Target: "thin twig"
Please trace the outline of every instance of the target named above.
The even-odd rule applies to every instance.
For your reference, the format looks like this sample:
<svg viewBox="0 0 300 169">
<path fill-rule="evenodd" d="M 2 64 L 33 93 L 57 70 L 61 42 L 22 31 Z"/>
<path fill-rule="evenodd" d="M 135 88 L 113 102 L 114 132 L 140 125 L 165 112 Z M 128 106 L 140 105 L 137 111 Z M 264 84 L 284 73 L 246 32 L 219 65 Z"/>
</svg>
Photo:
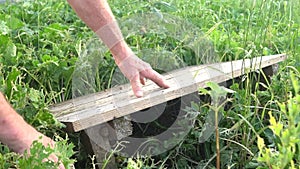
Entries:
<svg viewBox="0 0 300 169">
<path fill-rule="evenodd" d="M 219 139 L 218 124 L 218 112 L 220 111 L 216 110 L 215 111 L 215 125 L 216 141 L 216 155 L 217 153 L 216 162 L 216 168 L 219 169 L 220 169 L 220 150 Z"/>
</svg>

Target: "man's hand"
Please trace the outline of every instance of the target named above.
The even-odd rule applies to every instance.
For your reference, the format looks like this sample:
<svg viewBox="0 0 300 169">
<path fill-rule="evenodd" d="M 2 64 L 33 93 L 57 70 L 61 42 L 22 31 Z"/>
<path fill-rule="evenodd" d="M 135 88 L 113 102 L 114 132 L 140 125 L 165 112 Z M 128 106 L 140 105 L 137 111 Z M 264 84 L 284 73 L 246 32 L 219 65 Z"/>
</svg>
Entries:
<svg viewBox="0 0 300 169">
<path fill-rule="evenodd" d="M 50 148 L 54 149 L 55 143 L 53 140 L 48 137 L 37 131 L 31 126 L 26 123 L 24 127 L 23 125 L 24 131 L 22 129 L 18 129 L 22 131 L 22 132 L 15 135 L 16 136 L 14 141 L 12 142 L 15 144 L 8 144 L 8 146 L 18 153 L 20 154 L 24 154 L 25 150 L 27 151 L 27 155 L 31 156 L 30 155 L 30 149 L 32 145 L 33 142 L 37 140 L 39 142 L 40 142 L 46 147 L 50 146 Z M 48 158 L 43 160 L 43 162 L 50 161 L 52 161 L 56 163 L 60 163 L 59 165 L 59 169 L 65 169 L 64 165 L 61 163 L 59 161 L 58 157 L 54 154 L 52 152 Z"/>
<path fill-rule="evenodd" d="M 50 148 L 54 149 L 55 143 L 53 140 L 48 137 L 37 131 L 31 126 L 26 123 L 25 123 L 24 127 L 23 125 L 24 130 L 20 129 L 22 132 L 23 133 L 17 132 L 14 142 L 13 140 L 13 144 L 9 144 L 8 142 L 8 146 L 15 151 L 20 154 L 29 155 L 30 157 L 30 149 L 34 141 L 36 141 L 40 142 L 46 147 L 50 146 Z M 56 163 L 59 163 L 59 159 L 58 158 L 55 154 L 52 153 L 48 158 L 43 160 L 43 162 L 50 161 L 52 161 Z M 65 169 L 64 165 L 61 162 L 59 165 L 59 169 Z M 24 154 L 25 150 L 27 151 L 27 154 Z"/>
<path fill-rule="evenodd" d="M 29 156 L 30 154 L 30 148 L 32 144 L 35 140 L 41 141 L 44 146 L 49 146 L 50 144 L 50 147 L 54 148 L 54 141 L 46 136 L 39 132 L 27 123 L 25 121 L 11 106 L 6 100 L 2 93 L 0 91 L 0 141 L 5 144 L 11 149 L 16 152 L 20 154 L 23 154 L 26 149 L 28 153 Z M 50 160 L 54 162 L 58 162 L 58 157 L 53 154 L 51 154 L 48 159 L 45 159 L 45 161 Z M 60 163 L 59 169 L 65 169 L 65 167 L 61 164 Z"/>
<path fill-rule="evenodd" d="M 50 146 L 53 150 L 55 146 L 55 142 L 53 140 L 46 136 L 42 135 L 41 142 L 45 147 Z M 55 154 L 52 153 L 48 158 L 43 160 L 43 162 L 45 162 L 49 160 L 55 162 L 55 163 L 59 163 L 59 167 L 57 168 L 61 169 L 65 169 L 64 165 L 61 163 L 60 162 L 58 158 Z M 28 151 L 29 153 L 29 150 Z"/>
<path fill-rule="evenodd" d="M 145 78 L 151 80 L 161 87 L 165 88 L 169 87 L 165 82 L 160 74 L 153 70 L 150 65 L 144 62 L 134 55 L 124 40 L 123 36 L 114 16 L 106 0 L 101 1 L 97 0 L 68 0 L 69 4 L 70 4 L 77 14 L 100 38 L 106 45 L 110 50 L 114 57 L 117 64 L 121 70 L 124 75 L 129 79 L 134 93 L 138 97 L 142 97 L 143 93 L 141 87 L 142 84 L 145 84 Z"/>
<path fill-rule="evenodd" d="M 131 51 L 131 54 L 121 61 L 116 61 L 117 64 L 121 71 L 130 81 L 133 91 L 136 96 L 137 97 L 141 97 L 143 96 L 142 85 L 145 85 L 145 79 L 149 79 L 156 83 L 159 86 L 163 88 L 169 88 L 169 86 L 165 81 L 161 75 L 151 68 L 151 66 L 147 63 L 143 61 L 132 53 Z"/>
</svg>

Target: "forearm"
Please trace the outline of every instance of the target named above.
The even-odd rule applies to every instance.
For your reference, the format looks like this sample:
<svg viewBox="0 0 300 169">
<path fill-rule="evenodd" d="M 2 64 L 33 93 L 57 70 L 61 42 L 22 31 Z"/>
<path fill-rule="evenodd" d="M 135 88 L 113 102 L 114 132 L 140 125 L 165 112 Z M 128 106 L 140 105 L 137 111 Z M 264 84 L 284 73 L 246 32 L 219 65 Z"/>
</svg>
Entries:
<svg viewBox="0 0 300 169">
<path fill-rule="evenodd" d="M 131 55 L 131 50 L 123 39 L 123 37 L 112 12 L 106 0 L 68 0 L 69 3 L 74 10 L 84 23 L 92 29 L 101 39 L 109 48 L 111 52 L 115 58 L 117 63 L 119 62 L 129 55 Z M 111 36 L 114 34 L 116 36 Z"/>
<path fill-rule="evenodd" d="M 161 87 L 167 88 L 170 86 L 163 80 L 162 76 L 152 69 L 151 66 L 140 59 L 134 54 L 125 41 L 120 30 L 118 25 L 106 0 L 68 0 L 69 3 L 75 11 L 80 18 L 97 34 L 110 50 L 114 58 L 116 63 L 120 69 L 123 74 L 128 78 L 131 84 L 134 93 L 138 98 L 143 96 L 141 85 L 145 85 L 145 79 L 150 79 Z"/>
<path fill-rule="evenodd" d="M 37 140 L 40 135 L 37 131 L 24 121 L 22 117 L 12 108 L 1 93 L 0 94 L 0 141 L 5 144 L 9 146 L 12 150 L 16 152 L 21 153 L 26 149 L 29 148 L 32 143 L 32 140 Z"/>
</svg>

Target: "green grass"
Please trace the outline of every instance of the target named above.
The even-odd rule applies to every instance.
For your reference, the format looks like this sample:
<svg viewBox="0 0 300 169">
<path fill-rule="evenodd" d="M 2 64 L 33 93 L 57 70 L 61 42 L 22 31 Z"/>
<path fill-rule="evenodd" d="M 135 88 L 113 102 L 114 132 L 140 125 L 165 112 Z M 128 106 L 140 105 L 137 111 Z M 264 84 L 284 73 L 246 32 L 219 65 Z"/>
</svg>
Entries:
<svg viewBox="0 0 300 169">
<path fill-rule="evenodd" d="M 234 83 L 230 88 L 236 92 L 230 96 L 230 106 L 219 111 L 224 115 L 219 125 L 221 156 L 221 168 L 274 168 L 283 166 L 287 168 L 299 168 L 300 164 L 299 153 L 299 131 L 297 127 L 299 112 L 297 108 L 282 109 L 282 104 L 294 102 L 298 103 L 299 91 L 296 89 L 298 85 L 300 66 L 299 58 L 300 50 L 300 2 L 295 0 L 286 1 L 282 0 L 259 0 L 255 1 L 247 0 L 193 0 L 187 1 L 181 0 L 159 1 L 131 0 L 125 1 L 109 0 L 113 11 L 118 19 L 123 20 L 137 14 L 152 12 L 158 14 L 165 13 L 176 16 L 193 24 L 210 40 L 215 52 L 211 57 L 216 61 L 226 61 L 282 53 L 287 53 L 289 57 L 287 61 L 281 64 L 278 73 L 272 79 L 272 83 L 267 85 L 264 91 L 260 90 L 255 78 L 263 78 L 262 74 L 256 77 L 250 74 L 245 76 L 243 83 Z M 48 111 L 49 105 L 57 103 L 72 98 L 72 75 L 81 49 L 85 48 L 93 34 L 77 17 L 65 1 L 54 0 L 50 1 L 43 0 L 39 1 L 27 1 L 16 3 L 9 3 L 0 5 L 0 90 L 5 93 L 12 105 L 26 120 L 40 131 L 51 137 L 59 133 L 64 139 L 65 135 L 62 131 L 62 126 Z M 120 157 L 120 167 L 129 168 L 136 166 L 143 168 L 189 168 L 214 168 L 216 151 L 215 146 L 216 139 L 213 134 L 205 143 L 199 143 L 200 136 L 204 134 L 203 127 L 206 115 L 209 114 L 209 104 L 200 102 L 192 108 L 201 112 L 197 119 L 194 127 L 183 141 L 173 149 L 155 158 L 148 157 L 128 159 Z M 144 35 L 137 34 L 130 36 L 126 39 L 134 51 L 138 51 L 147 48 L 152 48 L 156 51 L 169 50 L 187 65 L 206 63 L 201 58 L 197 58 L 193 52 L 179 40 L 171 38 L 157 32 Z M 97 66 L 96 91 L 111 87 L 111 73 L 115 68 L 114 63 L 107 52 L 105 56 L 101 58 L 101 65 Z M 92 168 L 91 160 L 84 151 L 78 135 L 73 134 L 68 142 L 75 145 L 73 158 L 77 159 L 76 168 Z M 6 168 L 17 165 L 17 161 L 25 160 L 12 153 L 4 146 L 0 144 L 0 168 Z M 282 149 L 282 145 L 289 145 L 293 147 L 292 151 Z M 277 134 L 274 129 L 275 124 L 282 124 L 284 128 L 277 127 Z M 274 116 L 276 122 L 268 120 Z M 68 145 L 61 141 L 63 147 Z M 295 75 L 291 78 L 291 71 Z M 285 154 L 290 159 L 285 159 Z"/>
</svg>

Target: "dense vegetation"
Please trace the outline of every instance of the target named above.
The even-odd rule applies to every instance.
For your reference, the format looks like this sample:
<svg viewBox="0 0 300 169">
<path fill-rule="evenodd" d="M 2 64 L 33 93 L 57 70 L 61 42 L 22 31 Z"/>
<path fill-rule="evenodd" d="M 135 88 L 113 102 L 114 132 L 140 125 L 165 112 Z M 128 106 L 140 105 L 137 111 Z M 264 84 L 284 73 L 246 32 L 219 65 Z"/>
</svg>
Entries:
<svg viewBox="0 0 300 169">
<path fill-rule="evenodd" d="M 217 110 L 224 115 L 219 125 L 221 156 L 221 168 L 300 168 L 300 128 L 298 124 L 300 117 L 300 99 L 299 90 L 300 67 L 299 63 L 300 47 L 300 2 L 293 0 L 234 0 L 194 0 L 160 1 L 132 0 L 124 1 L 110 0 L 109 2 L 116 17 L 123 21 L 132 15 L 149 12 L 153 12 L 159 15 L 165 13 L 179 17 L 195 25 L 211 41 L 215 51 L 213 60 L 224 61 L 255 57 L 265 55 L 287 53 L 289 57 L 287 61 L 281 64 L 277 74 L 272 77 L 272 82 L 264 85 L 263 91 L 257 77 L 250 74 L 243 77 L 242 83 L 235 83 L 229 87 L 234 91 L 227 100 L 229 106 Z M 66 1 L 53 0 L 49 1 L 43 0 L 37 1 L 29 0 L 16 3 L 5 3 L 0 5 L 0 89 L 6 96 L 15 109 L 23 116 L 26 121 L 42 132 L 49 136 L 57 139 L 58 145 L 55 152 L 61 152 L 61 157 L 67 163 L 70 156 L 78 162 L 74 165 L 78 168 L 93 168 L 92 158 L 87 155 L 82 147 L 78 134 L 68 136 L 62 131 L 63 127 L 48 111 L 50 105 L 72 98 L 72 74 L 81 51 L 94 35 L 77 17 Z M 125 158 L 118 159 L 121 168 L 214 168 L 216 155 L 215 145 L 216 140 L 214 134 L 204 143 L 199 144 L 199 139 L 204 133 L 202 129 L 211 105 L 204 103 L 199 103 L 192 106 L 193 111 L 201 112 L 197 118 L 194 127 L 183 141 L 173 149 L 157 157 Z M 200 59 L 195 58 L 194 53 L 183 47 L 180 41 L 158 34 L 150 33 L 146 35 L 131 35 L 126 39 L 135 51 L 145 47 L 161 50 L 162 46 L 176 53 L 186 65 L 205 63 Z M 36 143 L 33 149 L 32 157 L 28 159 L 10 152 L 6 146 L 0 144 L 0 168 L 8 168 L 12 167 L 23 168 L 35 166 L 45 168 L 51 168 L 38 162 L 46 156 L 45 151 L 41 151 L 41 145 Z M 116 67 L 108 52 L 102 58 L 97 81 L 97 91 L 110 87 L 111 73 Z M 218 88 L 212 84 L 211 88 Z"/>
</svg>

